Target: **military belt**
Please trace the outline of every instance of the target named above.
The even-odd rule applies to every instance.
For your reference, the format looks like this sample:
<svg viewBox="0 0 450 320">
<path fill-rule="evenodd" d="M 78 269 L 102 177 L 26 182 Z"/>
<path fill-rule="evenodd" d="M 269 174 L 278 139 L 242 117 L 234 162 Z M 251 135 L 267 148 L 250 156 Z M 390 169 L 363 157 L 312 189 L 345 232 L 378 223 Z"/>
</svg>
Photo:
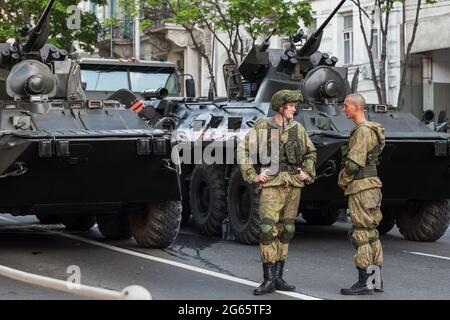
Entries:
<svg viewBox="0 0 450 320">
<path fill-rule="evenodd" d="M 278 171 L 269 170 L 272 168 L 270 167 L 263 167 L 261 168 L 261 172 L 263 172 L 265 171 L 268 176 L 272 176 L 277 175 L 282 172 L 287 172 L 296 173 L 300 172 L 298 170 L 299 167 L 300 166 L 281 163 L 280 165 L 279 163 Z"/>
<path fill-rule="evenodd" d="M 283 163 L 279 165 L 279 171 L 282 172 L 293 172 L 297 173 L 299 172 L 298 170 L 299 166 L 296 165 L 286 164 Z"/>
<path fill-rule="evenodd" d="M 355 174 L 354 179 L 355 180 L 357 180 L 372 177 L 377 177 L 377 169 L 376 165 L 367 165 L 364 167 L 360 168 L 358 172 Z"/>
</svg>

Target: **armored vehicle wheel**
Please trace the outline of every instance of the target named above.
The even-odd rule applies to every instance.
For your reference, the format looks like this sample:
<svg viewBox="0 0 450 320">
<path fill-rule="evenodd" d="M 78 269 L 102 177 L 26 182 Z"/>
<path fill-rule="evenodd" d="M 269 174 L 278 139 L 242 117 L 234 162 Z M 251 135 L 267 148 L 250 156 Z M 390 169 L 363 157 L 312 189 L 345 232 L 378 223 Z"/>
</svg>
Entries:
<svg viewBox="0 0 450 320">
<path fill-rule="evenodd" d="M 133 236 L 138 244 L 143 247 L 154 248 L 167 248 L 176 238 L 180 229 L 181 215 L 181 201 L 166 201 L 168 202 L 150 203 L 143 208 L 132 208 L 128 209 L 130 227 Z"/>
<path fill-rule="evenodd" d="M 98 227 L 101 233 L 106 239 L 117 240 L 121 240 L 128 239 L 132 236 L 127 214 L 123 212 L 113 214 L 101 214 L 97 215 L 97 219 Z"/>
<path fill-rule="evenodd" d="M 387 209 L 383 208 L 381 209 L 383 216 L 383 217 L 380 223 L 377 228 L 380 234 L 385 234 L 389 232 L 395 226 L 395 222 L 394 209 Z"/>
<path fill-rule="evenodd" d="M 306 220 L 308 224 L 320 226 L 329 226 L 333 224 L 337 221 L 339 215 L 339 211 L 337 209 L 327 208 L 322 208 L 324 209 L 306 210 L 302 210 L 302 217 Z"/>
<path fill-rule="evenodd" d="M 61 223 L 65 226 L 68 231 L 86 231 L 90 229 L 95 225 L 96 221 L 96 217 L 92 215 L 84 215 L 86 214 L 80 215 L 73 214 L 71 215 L 65 215 L 61 217 Z"/>
<path fill-rule="evenodd" d="M 225 173 L 221 166 L 215 165 L 197 165 L 193 172 L 190 184 L 190 198 L 191 210 L 194 221 L 194 223 L 203 235 L 220 235 L 222 222 L 226 216 L 227 208 L 227 188 L 225 180 Z"/>
<path fill-rule="evenodd" d="M 189 183 L 186 179 L 186 175 L 182 173 L 181 178 L 181 182 L 182 202 L 182 215 L 181 226 L 185 225 L 191 216 L 190 200 L 189 195 Z"/>
<path fill-rule="evenodd" d="M 41 224 L 56 224 L 61 222 L 61 219 L 59 215 L 53 214 L 36 214 L 36 218 L 38 219 Z"/>
<path fill-rule="evenodd" d="M 183 196 L 182 205 L 182 215 L 181 226 L 185 225 L 189 220 L 189 219 L 191 216 L 190 201 Z"/>
<path fill-rule="evenodd" d="M 406 207 L 400 211 L 397 217 L 397 225 L 401 234 L 408 240 L 419 241 L 427 241 L 429 242 L 438 240 L 446 231 L 449 225 L 450 219 L 450 204 L 448 200 L 438 200 L 436 201 L 418 201 Z"/>
<path fill-rule="evenodd" d="M 228 214 L 230 219 L 231 227 L 238 242 L 245 244 L 259 244 L 259 224 L 260 220 L 259 213 L 259 197 L 254 186 L 246 183 L 243 179 L 239 168 L 235 168 L 232 172 L 228 187 Z"/>
</svg>

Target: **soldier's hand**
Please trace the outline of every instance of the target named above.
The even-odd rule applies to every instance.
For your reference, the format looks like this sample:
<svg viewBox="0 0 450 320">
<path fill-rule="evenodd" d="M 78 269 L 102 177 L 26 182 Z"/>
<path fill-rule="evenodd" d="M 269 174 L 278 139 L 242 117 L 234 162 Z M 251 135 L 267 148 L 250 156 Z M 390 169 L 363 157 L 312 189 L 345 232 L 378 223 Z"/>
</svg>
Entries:
<svg viewBox="0 0 450 320">
<path fill-rule="evenodd" d="M 257 183 L 265 183 L 267 182 L 269 178 L 267 174 L 267 172 L 270 170 L 264 170 L 263 172 L 256 177 L 254 182 Z"/>
<path fill-rule="evenodd" d="M 303 182 L 304 181 L 309 179 L 310 178 L 308 174 L 304 172 L 301 168 L 298 168 L 299 172 L 299 180 Z"/>
</svg>

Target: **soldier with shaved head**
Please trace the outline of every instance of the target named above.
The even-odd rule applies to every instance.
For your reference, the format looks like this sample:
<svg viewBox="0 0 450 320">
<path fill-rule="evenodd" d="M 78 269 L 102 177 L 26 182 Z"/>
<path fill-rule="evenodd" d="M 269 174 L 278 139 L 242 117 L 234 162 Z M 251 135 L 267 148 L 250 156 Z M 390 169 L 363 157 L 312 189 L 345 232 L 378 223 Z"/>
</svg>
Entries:
<svg viewBox="0 0 450 320">
<path fill-rule="evenodd" d="M 383 257 L 382 248 L 377 228 L 382 218 L 382 214 L 380 209 L 382 196 L 381 191 L 382 184 L 377 175 L 378 158 L 385 145 L 384 127 L 379 123 L 367 121 L 364 113 L 366 104 L 364 97 L 356 92 L 347 96 L 344 102 L 343 111 L 349 119 L 353 121 L 355 125 L 350 134 L 348 145 L 343 147 L 343 167 L 339 175 L 338 183 L 348 197 L 348 203 L 349 213 L 352 225 L 349 236 L 356 249 L 356 253 L 354 257 L 354 262 L 358 270 L 358 280 L 351 288 L 341 290 L 342 295 L 358 295 L 371 294 L 384 291 L 382 285 L 374 288 L 371 283 L 373 266 L 381 268 Z"/>
</svg>

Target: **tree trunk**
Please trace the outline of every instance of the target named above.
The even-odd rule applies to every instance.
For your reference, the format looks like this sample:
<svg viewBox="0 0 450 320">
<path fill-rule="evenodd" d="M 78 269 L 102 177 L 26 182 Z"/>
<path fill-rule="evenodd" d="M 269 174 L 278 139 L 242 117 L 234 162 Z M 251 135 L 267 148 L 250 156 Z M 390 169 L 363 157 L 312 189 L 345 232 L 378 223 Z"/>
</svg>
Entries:
<svg viewBox="0 0 450 320">
<path fill-rule="evenodd" d="M 205 61 L 207 65 L 209 74 L 210 75 L 210 79 L 213 85 L 214 94 L 217 95 L 217 88 L 214 73 L 213 67 L 209 56 L 205 53 L 203 49 L 198 43 L 195 38 L 193 31 L 193 29 L 185 25 L 182 25 L 189 34 L 194 45 L 196 49 Z"/>
<path fill-rule="evenodd" d="M 403 107 L 404 102 L 403 101 L 403 95 L 404 87 L 406 83 L 406 77 L 407 65 L 411 58 L 411 50 L 413 45 L 415 41 L 416 33 L 418 27 L 419 21 L 418 23 L 419 17 L 421 4 L 422 0 L 418 0 L 417 6 L 416 9 L 415 21 L 414 22 L 412 34 L 409 42 L 407 48 L 406 54 L 403 53 L 405 58 L 401 66 L 401 73 L 399 93 L 397 101 L 397 106 L 398 108 Z"/>
<path fill-rule="evenodd" d="M 237 26 L 236 29 L 236 35 L 239 41 L 240 47 L 240 58 L 238 62 L 237 60 L 237 63 L 241 63 L 243 61 L 244 55 L 244 42 L 240 34 L 239 30 L 239 26 Z"/>
<path fill-rule="evenodd" d="M 381 95 L 382 101 L 379 102 L 382 104 L 387 104 L 387 93 L 386 89 L 387 79 L 386 69 L 387 57 L 387 41 L 389 22 L 389 17 L 390 11 L 386 9 L 385 18 L 385 24 L 382 30 L 382 44 L 380 60 L 380 83 Z M 380 16 L 382 15 L 381 6 L 380 8 Z M 382 19 L 380 19 L 380 23 L 382 26 Z"/>
<path fill-rule="evenodd" d="M 230 37 L 230 42 L 228 47 L 217 34 L 216 30 L 213 27 L 209 22 L 207 18 L 203 14 L 201 22 L 202 21 L 213 35 L 216 40 L 223 46 L 226 51 L 228 58 L 231 61 L 233 61 L 232 53 L 231 55 L 232 49 L 231 50 L 232 43 L 231 39 Z"/>
</svg>

